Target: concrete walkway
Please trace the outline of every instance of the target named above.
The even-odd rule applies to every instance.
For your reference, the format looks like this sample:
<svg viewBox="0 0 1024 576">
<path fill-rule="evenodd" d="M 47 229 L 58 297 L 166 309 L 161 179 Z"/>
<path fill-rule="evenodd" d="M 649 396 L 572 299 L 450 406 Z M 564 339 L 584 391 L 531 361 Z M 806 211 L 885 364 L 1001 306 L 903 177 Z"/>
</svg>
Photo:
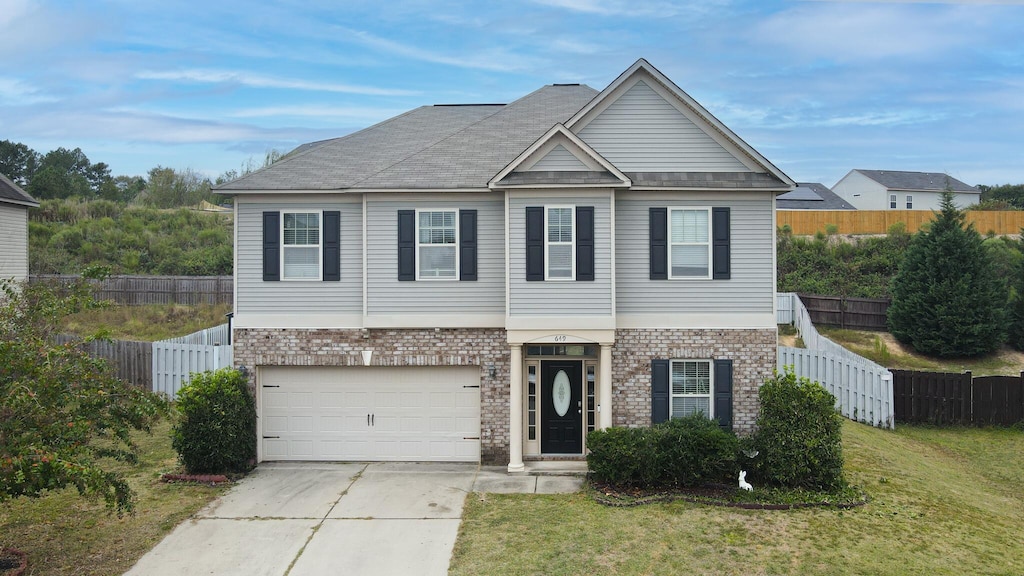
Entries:
<svg viewBox="0 0 1024 576">
<path fill-rule="evenodd" d="M 583 478 L 563 476 L 509 476 L 500 468 L 481 468 L 474 464 L 392 463 L 275 463 L 262 465 L 221 498 L 181 524 L 125 574 L 132 576 L 167 576 L 185 574 L 304 576 L 345 574 L 374 575 L 403 574 L 446 575 L 468 491 L 552 493 L 577 491 Z"/>
</svg>

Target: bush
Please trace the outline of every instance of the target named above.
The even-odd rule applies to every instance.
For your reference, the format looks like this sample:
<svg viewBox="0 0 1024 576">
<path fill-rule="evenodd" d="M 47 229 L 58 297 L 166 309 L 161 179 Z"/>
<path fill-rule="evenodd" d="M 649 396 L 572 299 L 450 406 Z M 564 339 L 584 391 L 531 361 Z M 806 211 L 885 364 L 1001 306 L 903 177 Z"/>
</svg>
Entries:
<svg viewBox="0 0 1024 576">
<path fill-rule="evenodd" d="M 194 375 L 190 383 L 178 392 L 177 409 L 181 417 L 172 432 L 172 445 L 179 455 L 180 460 L 189 473 L 214 473 L 244 471 L 251 467 L 256 455 L 256 416 L 254 399 L 248 390 L 246 378 L 239 371 L 229 368 Z"/>
<path fill-rule="evenodd" d="M 647 428 L 612 428 L 591 432 L 588 436 L 588 465 L 596 480 L 623 486 L 661 487 L 666 486 L 698 486 L 708 482 L 724 480 L 734 472 L 738 439 L 731 433 L 722 430 L 717 423 L 700 414 L 685 418 L 672 420 Z"/>
<path fill-rule="evenodd" d="M 757 452 L 753 473 L 760 482 L 773 485 L 827 491 L 843 488 L 841 436 L 842 418 L 835 409 L 835 397 L 819 384 L 803 377 L 798 378 L 788 366 L 784 374 L 777 373 L 760 388 L 760 410 L 757 422 L 757 432 L 744 443 Z"/>
</svg>

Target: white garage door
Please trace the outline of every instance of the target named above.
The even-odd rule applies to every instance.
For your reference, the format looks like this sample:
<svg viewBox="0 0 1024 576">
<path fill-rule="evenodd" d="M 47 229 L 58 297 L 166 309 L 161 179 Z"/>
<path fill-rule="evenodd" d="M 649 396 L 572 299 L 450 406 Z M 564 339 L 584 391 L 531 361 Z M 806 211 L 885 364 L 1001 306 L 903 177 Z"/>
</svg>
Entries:
<svg viewBox="0 0 1024 576">
<path fill-rule="evenodd" d="M 480 412 L 479 367 L 261 367 L 259 371 L 262 460 L 391 461 L 478 461 L 480 456 Z"/>
</svg>

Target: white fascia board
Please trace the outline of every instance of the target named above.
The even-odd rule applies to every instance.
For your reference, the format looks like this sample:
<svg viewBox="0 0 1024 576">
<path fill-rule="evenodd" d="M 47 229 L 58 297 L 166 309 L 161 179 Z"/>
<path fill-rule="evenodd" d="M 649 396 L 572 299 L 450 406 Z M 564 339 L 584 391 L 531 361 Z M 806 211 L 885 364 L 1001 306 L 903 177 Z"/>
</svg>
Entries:
<svg viewBox="0 0 1024 576">
<path fill-rule="evenodd" d="M 232 325 L 234 329 L 254 329 L 258 328 L 281 329 L 355 329 L 362 328 L 363 315 L 359 314 L 317 314 L 313 313 L 301 314 L 284 313 L 280 314 L 235 314 Z"/>
<path fill-rule="evenodd" d="M 656 314 L 617 314 L 616 328 L 623 329 L 777 329 L 776 318 L 773 311 L 768 311 L 761 313 L 692 313 L 680 314 L 676 313 Z"/>
<path fill-rule="evenodd" d="M 508 330 L 539 330 L 564 332 L 574 330 L 613 330 L 616 324 L 615 317 L 611 315 L 605 316 L 520 316 L 514 315 L 506 318 L 505 325 Z"/>
<path fill-rule="evenodd" d="M 589 166 L 597 165 L 621 180 L 621 184 L 616 182 L 616 187 L 629 187 L 631 182 L 629 178 L 595 150 L 563 125 L 560 123 L 555 125 L 520 154 L 489 181 L 488 187 L 492 189 L 498 188 L 497 184 L 504 178 L 527 162 L 533 155 L 550 142 L 557 140 L 557 143 L 570 144 L 567 148 L 580 161 Z"/>
<path fill-rule="evenodd" d="M 505 314 L 447 314 L 371 314 L 362 318 L 363 327 L 370 329 L 377 328 L 498 328 L 504 327 Z"/>
</svg>

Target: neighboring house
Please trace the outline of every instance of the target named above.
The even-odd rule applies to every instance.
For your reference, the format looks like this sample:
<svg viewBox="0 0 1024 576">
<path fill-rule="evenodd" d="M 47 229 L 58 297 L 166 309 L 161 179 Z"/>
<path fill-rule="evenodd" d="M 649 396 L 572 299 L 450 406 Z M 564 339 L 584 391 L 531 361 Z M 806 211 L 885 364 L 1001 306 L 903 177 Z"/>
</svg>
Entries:
<svg viewBox="0 0 1024 576">
<path fill-rule="evenodd" d="M 851 171 L 832 187 L 833 192 L 860 210 L 939 210 L 942 192 L 948 187 L 954 192 L 954 202 L 958 207 L 963 208 L 979 202 L 981 191 L 943 173 L 933 173 L 897 171 L 863 170 L 856 169 Z"/>
<path fill-rule="evenodd" d="M 821 183 L 797 183 L 797 188 L 776 198 L 776 210 L 857 210 L 854 206 L 841 198 Z"/>
<path fill-rule="evenodd" d="M 742 433 L 752 430 L 758 407 L 758 388 L 776 365 L 774 198 L 796 184 L 646 61 L 639 60 L 601 92 L 580 84 L 550 84 L 509 104 L 424 106 L 345 137 L 310 145 L 259 171 L 219 187 L 218 193 L 233 195 L 236 214 L 234 364 L 246 367 L 257 395 L 261 460 L 460 460 L 507 464 L 510 471 L 522 471 L 525 459 L 584 458 L 586 432 L 600 427 L 644 425 L 699 411 Z"/>
<path fill-rule="evenodd" d="M 29 271 L 28 246 L 28 208 L 39 206 L 38 202 L 7 177 L 0 173 L 0 279 L 13 279 L 19 282 L 27 280 Z"/>
</svg>

